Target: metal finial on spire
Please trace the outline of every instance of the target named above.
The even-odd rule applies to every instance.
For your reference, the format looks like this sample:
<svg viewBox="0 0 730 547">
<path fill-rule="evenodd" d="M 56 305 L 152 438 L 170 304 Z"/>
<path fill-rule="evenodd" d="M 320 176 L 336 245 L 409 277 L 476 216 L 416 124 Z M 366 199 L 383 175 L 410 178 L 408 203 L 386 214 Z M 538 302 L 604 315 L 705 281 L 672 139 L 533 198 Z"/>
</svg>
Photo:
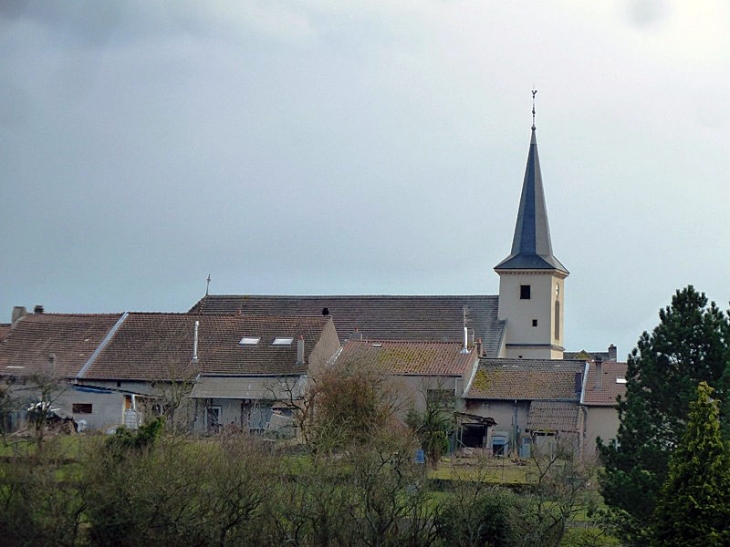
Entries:
<svg viewBox="0 0 730 547">
<path fill-rule="evenodd" d="M 532 97 L 533 101 L 532 106 L 532 115 L 533 121 L 532 126 L 532 130 L 536 130 L 535 120 L 535 116 L 536 112 L 535 107 L 535 99 L 537 92 L 537 90 L 533 88 L 532 93 Z"/>
<path fill-rule="evenodd" d="M 205 295 L 208 296 L 209 294 L 209 287 L 211 279 L 210 273 L 207 278 L 206 292 Z"/>
</svg>

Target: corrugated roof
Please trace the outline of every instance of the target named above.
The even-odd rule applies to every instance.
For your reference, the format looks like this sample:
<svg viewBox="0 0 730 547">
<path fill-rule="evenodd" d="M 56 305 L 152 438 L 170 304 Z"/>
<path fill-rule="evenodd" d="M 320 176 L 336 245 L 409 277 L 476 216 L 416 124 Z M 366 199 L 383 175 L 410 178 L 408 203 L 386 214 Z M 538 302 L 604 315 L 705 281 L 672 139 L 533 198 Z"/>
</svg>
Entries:
<svg viewBox="0 0 730 547">
<path fill-rule="evenodd" d="M 296 400 L 302 397 L 306 375 L 283 378 L 278 376 L 249 377 L 227 376 L 201 376 L 195 382 L 190 397 L 196 398 L 240 399 L 259 400 Z"/>
<path fill-rule="evenodd" d="M 376 340 L 455 341 L 460 342 L 463 338 L 463 307 L 468 306 L 468 327 L 474 329 L 475 339 L 481 338 L 486 355 L 497 357 L 505 323 L 497 318 L 498 297 L 478 295 L 456 296 L 266 296 L 244 295 L 208 295 L 194 305 L 190 312 L 202 314 L 238 313 L 269 316 L 284 315 L 292 316 L 321 314 L 325 308 L 333 318 L 341 341 L 345 341 L 357 330 L 365 339 Z"/>
<path fill-rule="evenodd" d="M 579 408 L 577 404 L 573 402 L 545 401 L 533 401 L 530 405 L 527 424 L 527 430 L 537 432 L 576 432 L 578 423 L 578 412 Z"/>
<path fill-rule="evenodd" d="M 84 374 L 83 379 L 150 380 L 188 378 L 198 373 L 245 374 L 299 374 L 306 371 L 309 355 L 331 319 L 327 317 L 257 317 L 233 315 L 200 315 L 157 313 L 130 313 L 103 350 Z M 302 335 L 305 342 L 305 363 L 297 364 L 297 339 Z M 199 320 L 198 339 L 198 362 L 192 364 L 195 322 Z M 281 346 L 271 345 L 275 337 L 294 337 L 292 344 Z M 243 337 L 261 337 L 260 342 L 254 346 L 243 346 L 239 344 Z"/>
<path fill-rule="evenodd" d="M 0 374 L 27 375 L 42 373 L 51 373 L 61 378 L 73 378 L 77 374 L 121 316 L 121 314 L 51 314 L 41 313 L 26 315 L 19 320 L 0 346 Z M 54 355 L 53 366 L 50 365 L 50 355 Z"/>
<path fill-rule="evenodd" d="M 604 361 L 601 366 L 602 372 L 600 385 L 597 385 L 596 370 L 595 362 L 589 363 L 582 403 L 591 406 L 615 406 L 618 395 L 624 396 L 626 392 L 626 384 L 621 382 L 617 382 L 617 379 L 626 379 L 627 364 L 610 361 Z"/>
<path fill-rule="evenodd" d="M 384 341 L 351 341 L 346 342 L 338 358 L 338 364 L 359 364 L 377 367 L 391 374 L 449 376 L 463 376 L 475 363 L 478 358 L 474 349 L 465 354 L 461 353 L 462 345 L 455 342 Z"/>
<path fill-rule="evenodd" d="M 536 359 L 482 359 L 474 378 L 469 387 L 465 397 L 474 399 L 543 400 L 579 400 L 580 383 L 576 384 L 576 374 L 580 374 L 584 368 L 584 361 Z"/>
</svg>

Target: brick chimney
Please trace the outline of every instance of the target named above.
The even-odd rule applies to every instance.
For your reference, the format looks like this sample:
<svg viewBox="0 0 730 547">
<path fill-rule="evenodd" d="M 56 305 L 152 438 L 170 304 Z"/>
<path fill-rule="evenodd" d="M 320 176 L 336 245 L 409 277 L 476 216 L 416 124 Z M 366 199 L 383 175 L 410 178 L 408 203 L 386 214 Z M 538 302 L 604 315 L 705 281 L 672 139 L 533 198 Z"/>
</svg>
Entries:
<svg viewBox="0 0 730 547">
<path fill-rule="evenodd" d="M 610 361 L 617 362 L 617 347 L 613 344 L 611 344 L 608 348 L 608 360 Z"/>
</svg>

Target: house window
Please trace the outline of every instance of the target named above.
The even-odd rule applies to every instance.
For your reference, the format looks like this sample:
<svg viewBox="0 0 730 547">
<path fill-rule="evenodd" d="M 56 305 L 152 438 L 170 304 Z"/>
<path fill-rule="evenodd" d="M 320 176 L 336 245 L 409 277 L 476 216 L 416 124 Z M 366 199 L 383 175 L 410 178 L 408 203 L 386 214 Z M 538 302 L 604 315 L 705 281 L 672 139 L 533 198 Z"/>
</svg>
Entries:
<svg viewBox="0 0 730 547">
<path fill-rule="evenodd" d="M 536 319 L 532 319 L 532 325 L 533 327 L 537 327 L 538 325 L 538 320 Z"/>
<path fill-rule="evenodd" d="M 73 403 L 72 406 L 72 414 L 92 414 L 92 404 L 88 403 Z"/>
<path fill-rule="evenodd" d="M 555 305 L 555 339 L 559 339 L 560 337 L 560 302 L 556 300 Z"/>
<path fill-rule="evenodd" d="M 520 285 L 520 299 L 525 300 L 529 300 L 531 297 L 531 286 L 529 285 Z"/>
</svg>

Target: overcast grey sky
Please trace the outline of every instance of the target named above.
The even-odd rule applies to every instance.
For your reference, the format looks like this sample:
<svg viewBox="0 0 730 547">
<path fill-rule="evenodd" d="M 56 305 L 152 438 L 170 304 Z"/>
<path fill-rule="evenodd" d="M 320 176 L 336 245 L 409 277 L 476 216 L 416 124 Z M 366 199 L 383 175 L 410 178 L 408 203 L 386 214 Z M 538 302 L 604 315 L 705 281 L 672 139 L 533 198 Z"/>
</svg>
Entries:
<svg viewBox="0 0 730 547">
<path fill-rule="evenodd" d="M 322 0 L 201 2 L 1 0 L 0 17 L 0 322 L 9 322 L 12 306 L 42 304 L 51 312 L 186 311 L 203 295 L 209 272 L 213 294 L 497 294 L 499 280 L 492 268 L 509 253 L 530 137 L 532 86 L 537 88 L 538 142 L 555 255 L 572 272 L 566 283 L 566 348 L 600 350 L 615 342 L 623 358 L 644 329 L 653 328 L 675 289 L 691 283 L 727 309 L 730 265 L 727 158 L 730 133 L 730 4 L 724 1 L 552 1 Z"/>
</svg>

